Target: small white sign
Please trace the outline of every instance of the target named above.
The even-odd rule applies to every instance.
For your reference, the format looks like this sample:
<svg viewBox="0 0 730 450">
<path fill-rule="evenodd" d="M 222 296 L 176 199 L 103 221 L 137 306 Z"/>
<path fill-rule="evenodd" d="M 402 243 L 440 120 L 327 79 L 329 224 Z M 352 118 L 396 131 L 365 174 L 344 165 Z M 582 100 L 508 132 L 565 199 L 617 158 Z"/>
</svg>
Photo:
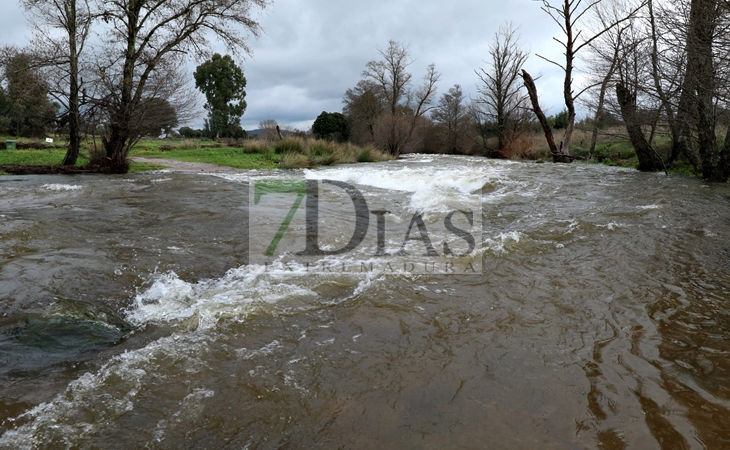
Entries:
<svg viewBox="0 0 730 450">
<path fill-rule="evenodd" d="M 47 143 L 52 143 L 54 142 L 53 139 L 54 138 L 47 138 L 45 139 Z"/>
</svg>

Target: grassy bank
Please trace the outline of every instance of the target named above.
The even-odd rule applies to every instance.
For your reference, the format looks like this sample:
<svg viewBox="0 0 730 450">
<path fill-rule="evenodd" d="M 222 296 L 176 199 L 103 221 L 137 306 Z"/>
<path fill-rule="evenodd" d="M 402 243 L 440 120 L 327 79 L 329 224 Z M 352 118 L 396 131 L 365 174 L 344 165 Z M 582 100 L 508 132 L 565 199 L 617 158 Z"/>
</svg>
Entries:
<svg viewBox="0 0 730 450">
<path fill-rule="evenodd" d="M 339 164 L 390 160 L 391 156 L 370 146 L 356 146 L 352 144 L 290 137 L 279 141 L 268 141 L 264 139 L 216 141 L 204 139 L 143 139 L 135 146 L 129 155 L 150 158 L 160 158 L 160 164 L 132 162 L 130 172 L 137 172 L 160 169 L 165 166 L 164 159 L 169 159 L 187 162 L 212 164 L 241 169 L 307 168 Z M 586 163 L 601 163 L 606 165 L 638 168 L 638 160 L 622 126 L 600 131 L 594 152 L 589 155 L 591 131 L 575 128 L 572 143 L 572 154 L 584 158 Z M 60 140 L 50 144 L 27 139 L 18 139 L 18 144 L 26 146 L 36 144 L 45 148 L 37 149 L 0 150 L 0 164 L 35 165 L 59 164 L 64 157 L 66 141 Z M 512 159 L 552 161 L 552 158 L 541 133 L 527 133 L 514 140 L 506 156 Z M 666 161 L 671 145 L 667 136 L 657 135 L 653 142 L 654 148 Z M 678 161 L 668 168 L 670 172 L 693 176 L 698 176 L 686 161 Z M 89 154 L 95 150 L 92 142 L 85 142 L 77 166 L 83 166 L 89 163 Z M 554 130 L 556 142 L 562 139 L 563 130 Z M 487 142 L 488 148 L 496 148 L 496 138 Z M 0 137 L 0 143 L 4 144 L 4 139 Z"/>
<path fill-rule="evenodd" d="M 241 169 L 272 169 L 278 167 L 279 156 L 271 152 L 263 153 L 247 153 L 240 149 L 232 148 L 208 148 L 161 150 L 155 149 L 140 149 L 134 148 L 131 154 L 132 157 L 137 156 L 151 158 L 169 159 L 190 162 L 195 162 L 213 164 L 231 167 Z"/>
<path fill-rule="evenodd" d="M 312 139 L 288 138 L 280 141 L 251 140 L 214 142 L 203 140 L 160 141 L 150 140 L 141 141 L 132 151 L 130 156 L 169 159 L 191 162 L 209 163 L 242 169 L 304 168 L 349 163 L 382 161 L 392 159 L 389 155 L 368 146 L 364 147 Z"/>
<path fill-rule="evenodd" d="M 32 149 L 0 150 L 0 165 L 25 165 L 29 166 L 56 165 L 61 163 L 66 153 L 66 149 L 62 148 L 49 148 L 47 149 Z M 161 169 L 163 166 L 155 164 L 131 162 L 130 173 Z M 89 161 L 88 155 L 81 153 L 75 165 L 79 167 L 87 165 Z M 0 174 L 4 174 L 1 170 Z"/>
<path fill-rule="evenodd" d="M 349 144 L 344 144 L 312 139 L 288 138 L 280 141 L 251 140 L 237 141 L 219 141 L 184 139 L 172 140 L 150 139 L 141 140 L 131 151 L 130 157 L 160 158 L 160 164 L 152 164 L 131 161 L 130 172 L 139 172 L 165 168 L 164 159 L 213 164 L 241 169 L 303 168 L 346 163 L 381 161 L 391 159 L 390 156 L 371 147 L 359 147 Z M 44 148 L 32 149 L 0 150 L 0 165 L 20 165 L 35 166 L 60 164 L 65 154 L 65 142 L 57 141 L 53 145 L 30 140 L 17 139 L 18 143 L 23 142 L 27 145 L 31 143 Z M 81 153 L 76 165 L 80 167 L 89 163 L 89 154 L 95 148 L 91 142 L 84 142 Z"/>
</svg>

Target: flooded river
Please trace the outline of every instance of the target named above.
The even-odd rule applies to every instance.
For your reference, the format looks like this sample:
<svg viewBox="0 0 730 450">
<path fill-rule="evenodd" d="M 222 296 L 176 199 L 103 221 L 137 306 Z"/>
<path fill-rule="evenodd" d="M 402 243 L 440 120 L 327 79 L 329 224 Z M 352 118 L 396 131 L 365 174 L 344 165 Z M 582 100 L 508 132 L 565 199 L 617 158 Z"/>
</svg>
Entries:
<svg viewBox="0 0 730 450">
<path fill-rule="evenodd" d="M 421 155 L 397 161 L 297 171 L 209 173 L 160 172 L 119 176 L 0 176 L 0 448 L 310 449 L 315 448 L 675 449 L 730 448 L 730 187 L 684 177 L 649 174 L 598 165 L 536 164 L 463 157 Z M 478 200 L 475 251 L 459 260 L 479 270 L 391 271 L 312 270 L 289 266 L 284 257 L 255 262 L 253 246 L 269 241 L 282 220 L 265 218 L 290 208 L 293 197 L 281 204 L 273 194 L 254 200 L 253 186 L 274 178 L 300 187 L 327 180 L 354 187 L 368 204 L 386 203 L 388 215 L 371 212 L 364 243 L 376 241 L 376 219 L 390 227 L 421 217 L 411 228 L 412 245 L 427 247 L 417 232 L 428 227 L 434 249 L 443 257 L 446 235 L 434 229 L 449 211 L 462 211 L 464 202 Z M 358 233 L 345 223 L 357 202 L 346 197 L 339 203 L 320 195 L 321 248 L 340 248 Z M 281 239 L 281 251 L 305 241 L 304 202 Z M 333 265 L 358 264 L 373 251 L 359 249 L 326 257 Z M 385 235 L 384 246 L 397 250 L 404 239 L 402 232 Z M 457 234 L 456 246 L 469 244 L 465 233 Z"/>
</svg>

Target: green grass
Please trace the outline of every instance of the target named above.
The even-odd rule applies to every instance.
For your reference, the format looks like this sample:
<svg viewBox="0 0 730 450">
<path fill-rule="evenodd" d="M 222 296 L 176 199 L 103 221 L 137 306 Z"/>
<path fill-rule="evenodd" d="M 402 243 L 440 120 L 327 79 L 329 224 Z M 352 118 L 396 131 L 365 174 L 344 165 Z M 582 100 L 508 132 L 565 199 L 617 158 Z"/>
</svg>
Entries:
<svg viewBox="0 0 730 450">
<path fill-rule="evenodd" d="M 215 143 L 211 141 L 200 140 L 170 141 L 141 141 L 131 152 L 130 156 L 170 159 L 188 162 L 207 163 L 243 169 L 265 169 L 282 168 L 287 169 L 323 166 L 346 163 L 381 161 L 392 159 L 390 156 L 371 147 L 361 147 L 320 140 L 306 140 L 298 138 L 289 138 L 271 143 L 261 140 L 250 140 Z M 190 148 L 198 144 L 201 148 Z"/>
<path fill-rule="evenodd" d="M 160 170 L 165 169 L 166 166 L 158 164 L 149 163 L 145 163 L 132 161 L 130 164 L 130 168 L 129 173 L 136 173 L 149 171 Z"/>
<path fill-rule="evenodd" d="M 56 165 L 62 162 L 66 153 L 65 149 L 55 148 L 54 149 L 0 150 L 0 165 L 10 164 L 25 165 Z M 89 160 L 85 155 L 80 155 L 77 161 L 77 166 L 82 166 L 88 164 Z"/>
<path fill-rule="evenodd" d="M 160 158 L 159 164 L 152 163 L 130 162 L 130 173 L 164 169 L 164 159 L 198 163 L 207 163 L 241 169 L 263 169 L 312 167 L 346 163 L 382 161 L 392 159 L 390 155 L 384 153 L 371 146 L 362 147 L 319 140 L 288 138 L 281 141 L 269 142 L 264 140 L 222 141 L 217 142 L 205 139 L 142 139 L 130 152 L 130 157 Z M 65 147 L 28 150 L 0 150 L 0 164 L 33 165 L 56 165 L 61 163 L 65 154 Z M 94 147 L 90 141 L 82 144 L 82 150 L 76 166 L 83 166 L 89 163 L 88 152 L 92 152 Z"/>
<path fill-rule="evenodd" d="M 57 165 L 62 162 L 66 152 L 66 149 L 34 149 L 12 150 L 0 150 L 0 165 Z M 153 164 L 132 162 L 130 168 L 130 172 L 133 173 L 163 169 L 165 166 Z M 88 156 L 83 153 L 79 155 L 76 166 L 83 166 L 89 163 Z M 6 172 L 0 171 L 0 175 L 7 175 Z"/>
<path fill-rule="evenodd" d="M 186 149 L 175 149 L 163 151 L 145 147 L 135 147 L 129 156 L 136 156 L 153 158 L 170 159 L 188 162 L 208 163 L 242 169 L 270 169 L 277 168 L 280 157 L 271 151 L 267 153 L 248 153 L 245 148 L 208 148 Z"/>
</svg>

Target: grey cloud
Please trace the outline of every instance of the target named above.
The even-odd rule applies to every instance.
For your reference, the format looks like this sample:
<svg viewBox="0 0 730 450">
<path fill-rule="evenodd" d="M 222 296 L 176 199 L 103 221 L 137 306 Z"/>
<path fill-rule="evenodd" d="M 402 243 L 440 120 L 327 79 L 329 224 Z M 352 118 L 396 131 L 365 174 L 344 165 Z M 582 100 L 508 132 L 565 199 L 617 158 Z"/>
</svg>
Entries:
<svg viewBox="0 0 730 450">
<path fill-rule="evenodd" d="M 252 42 L 253 58 L 247 61 L 245 70 L 249 81 L 249 88 L 272 92 L 248 98 L 249 108 L 244 118 L 270 115 L 281 123 L 300 122 L 307 116 L 311 122 L 322 110 L 341 111 L 344 91 L 356 84 L 367 61 L 378 58 L 377 48 L 386 48 L 389 38 L 407 43 L 415 61 L 411 68 L 416 83 L 432 61 L 442 75 L 438 92 L 444 92 L 454 84 L 460 84 L 467 95 L 475 96 L 477 79 L 473 70 L 486 66 L 487 48 L 497 29 L 507 20 L 521 27 L 520 32 L 525 46 L 554 58 L 560 58 L 560 48 L 551 39 L 558 27 L 551 27 L 537 4 L 527 0 L 507 3 L 492 1 L 439 2 L 435 1 L 362 1 L 348 2 L 325 0 L 302 3 L 291 0 L 279 0 L 260 18 L 266 34 L 259 40 Z M 553 82 L 552 74 L 559 76 L 558 70 L 533 56 L 526 68 L 532 72 L 541 72 L 545 75 L 537 82 L 543 101 L 555 108 L 560 109 L 562 79 L 554 87 L 542 85 L 547 81 Z M 282 86 L 297 86 L 296 95 L 282 97 Z M 296 118 L 289 116 L 296 109 Z"/>
<path fill-rule="evenodd" d="M 304 2 L 293 0 L 275 0 L 265 11 L 255 13 L 264 30 L 262 37 L 249 41 L 254 55 L 239 61 L 248 80 L 247 97 L 248 108 L 243 118 L 243 128 L 255 128 L 262 119 L 276 119 L 280 124 L 307 128 L 321 111 L 341 111 L 343 92 L 357 83 L 367 62 L 378 58 L 377 48 L 386 48 L 390 38 L 407 44 L 415 61 L 411 67 L 415 83 L 419 82 L 428 64 L 434 63 L 441 74 L 439 93 L 446 92 L 453 84 L 460 84 L 466 95 L 475 96 L 477 79 L 474 70 L 486 66 L 487 48 L 499 26 L 509 20 L 519 27 L 522 41 L 533 53 L 525 67 L 534 75 L 543 73 L 537 84 L 545 107 L 560 110 L 562 103 L 562 82 L 560 70 L 533 55 L 539 53 L 558 60 L 561 56 L 560 46 L 551 39 L 560 29 L 549 21 L 536 2 L 528 0 L 509 1 L 479 0 L 448 2 L 429 0 L 315 0 Z M 15 0 L 1 0 L 0 26 L 3 31 L 3 43 L 24 44 L 29 36 L 24 18 Z M 201 107 L 200 116 L 192 125 L 200 126 L 206 113 Z M 196 62 L 190 62 L 191 79 Z M 226 49 L 216 48 L 223 54 Z"/>
</svg>

